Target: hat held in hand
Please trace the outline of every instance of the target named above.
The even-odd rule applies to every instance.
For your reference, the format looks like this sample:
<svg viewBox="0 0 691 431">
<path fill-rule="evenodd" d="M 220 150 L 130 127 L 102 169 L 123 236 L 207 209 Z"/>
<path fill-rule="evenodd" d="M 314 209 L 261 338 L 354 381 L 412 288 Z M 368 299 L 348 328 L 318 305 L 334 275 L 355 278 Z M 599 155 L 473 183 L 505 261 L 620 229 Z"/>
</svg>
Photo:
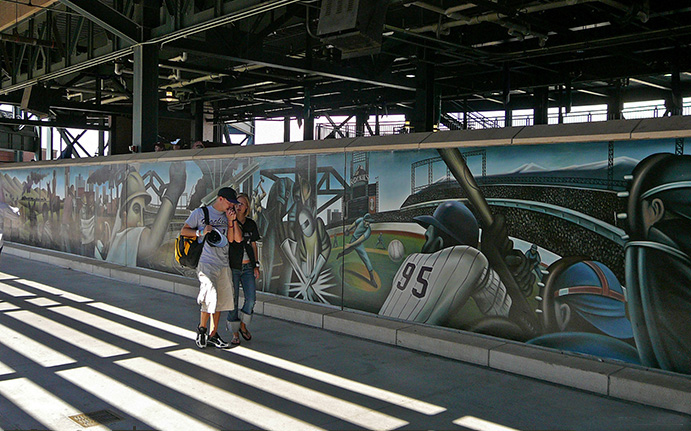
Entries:
<svg viewBox="0 0 691 431">
<path fill-rule="evenodd" d="M 207 234 L 207 243 L 212 246 L 217 247 L 224 247 L 228 245 L 228 241 L 226 236 L 221 233 L 217 228 L 212 228 L 214 229 Z"/>
</svg>

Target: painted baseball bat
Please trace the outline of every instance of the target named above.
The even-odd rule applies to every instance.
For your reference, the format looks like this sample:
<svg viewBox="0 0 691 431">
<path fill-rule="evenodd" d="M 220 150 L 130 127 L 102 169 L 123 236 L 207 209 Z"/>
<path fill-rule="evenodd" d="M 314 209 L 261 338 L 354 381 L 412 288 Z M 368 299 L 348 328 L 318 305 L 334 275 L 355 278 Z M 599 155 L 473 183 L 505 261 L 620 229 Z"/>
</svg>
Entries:
<svg viewBox="0 0 691 431">
<path fill-rule="evenodd" d="M 292 246 L 294 243 L 294 241 L 287 239 L 280 245 L 286 259 L 298 277 L 301 283 L 305 286 L 309 285 L 307 277 L 304 274 L 300 265 L 295 257 Z"/>
<path fill-rule="evenodd" d="M 535 336 L 539 334 L 540 323 L 535 313 L 528 303 L 509 268 L 501 251 L 495 247 L 487 247 L 483 245 L 482 250 L 490 262 L 491 266 L 499 275 L 513 301 L 509 317 L 514 318 L 520 326 L 526 331 L 529 337 Z M 448 168 L 467 195 L 468 200 L 476 210 L 482 225 L 486 230 L 495 222 L 494 217 L 484 196 L 476 182 L 461 153 L 457 148 L 443 148 L 438 151 Z M 509 242 L 508 236 L 502 238 L 502 242 Z"/>
</svg>

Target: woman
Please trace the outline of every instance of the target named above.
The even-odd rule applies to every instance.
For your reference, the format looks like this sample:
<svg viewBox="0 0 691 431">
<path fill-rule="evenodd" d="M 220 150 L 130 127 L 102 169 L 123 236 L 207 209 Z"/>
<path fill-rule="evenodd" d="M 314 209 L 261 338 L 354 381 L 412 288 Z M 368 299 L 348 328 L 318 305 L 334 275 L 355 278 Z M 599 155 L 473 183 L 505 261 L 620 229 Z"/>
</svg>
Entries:
<svg viewBox="0 0 691 431">
<path fill-rule="evenodd" d="M 256 242 L 260 237 L 256 223 L 251 218 L 247 217 L 250 209 L 250 200 L 247 194 L 239 193 L 237 199 L 238 203 L 235 205 L 238 223 L 242 231 L 242 241 L 231 243 L 229 251 L 229 262 L 232 270 L 235 306 L 234 310 L 229 312 L 227 320 L 233 335 L 230 345 L 240 345 L 240 334 L 248 342 L 252 337 L 247 327 L 250 323 L 256 299 L 256 280 L 259 276 L 259 262 Z M 244 303 L 238 314 L 239 284 L 242 284 L 244 296 Z"/>
</svg>

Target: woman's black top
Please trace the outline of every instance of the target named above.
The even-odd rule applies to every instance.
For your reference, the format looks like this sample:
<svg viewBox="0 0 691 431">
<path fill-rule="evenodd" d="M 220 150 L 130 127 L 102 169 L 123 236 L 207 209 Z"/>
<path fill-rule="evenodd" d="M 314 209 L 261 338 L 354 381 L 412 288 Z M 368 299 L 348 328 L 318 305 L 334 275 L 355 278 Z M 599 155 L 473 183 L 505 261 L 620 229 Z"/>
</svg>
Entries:
<svg viewBox="0 0 691 431">
<path fill-rule="evenodd" d="M 233 269 L 242 269 L 243 252 L 246 251 L 252 266 L 257 267 L 259 266 L 259 262 L 254 253 L 251 243 L 259 240 L 260 238 L 259 232 L 256 224 L 252 219 L 246 218 L 244 223 L 237 222 L 242 230 L 242 242 L 231 242 L 229 245 L 229 257 L 230 267 Z"/>
</svg>

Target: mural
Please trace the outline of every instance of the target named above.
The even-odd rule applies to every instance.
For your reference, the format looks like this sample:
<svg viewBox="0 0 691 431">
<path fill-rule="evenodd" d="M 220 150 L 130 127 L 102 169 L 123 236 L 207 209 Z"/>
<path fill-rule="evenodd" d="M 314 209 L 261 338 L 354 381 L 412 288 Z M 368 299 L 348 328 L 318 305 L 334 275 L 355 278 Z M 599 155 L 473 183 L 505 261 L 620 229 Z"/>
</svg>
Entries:
<svg viewBox="0 0 691 431">
<path fill-rule="evenodd" d="M 691 373 L 691 334 L 686 323 L 691 312 L 691 155 L 683 155 L 683 141 L 659 140 L 406 151 L 364 152 L 291 156 L 216 158 L 207 160 L 94 165 L 80 164 L 34 169 L 0 169 L 2 230 L 6 240 L 82 255 L 113 263 L 195 276 L 192 270 L 178 266 L 173 257 L 173 242 L 190 210 L 213 201 L 219 188 L 230 186 L 251 196 L 251 217 L 257 222 L 262 238 L 259 244 L 262 273 L 258 288 L 266 292 L 406 320 L 461 329 L 547 347 L 599 356 L 687 374 Z"/>
</svg>

